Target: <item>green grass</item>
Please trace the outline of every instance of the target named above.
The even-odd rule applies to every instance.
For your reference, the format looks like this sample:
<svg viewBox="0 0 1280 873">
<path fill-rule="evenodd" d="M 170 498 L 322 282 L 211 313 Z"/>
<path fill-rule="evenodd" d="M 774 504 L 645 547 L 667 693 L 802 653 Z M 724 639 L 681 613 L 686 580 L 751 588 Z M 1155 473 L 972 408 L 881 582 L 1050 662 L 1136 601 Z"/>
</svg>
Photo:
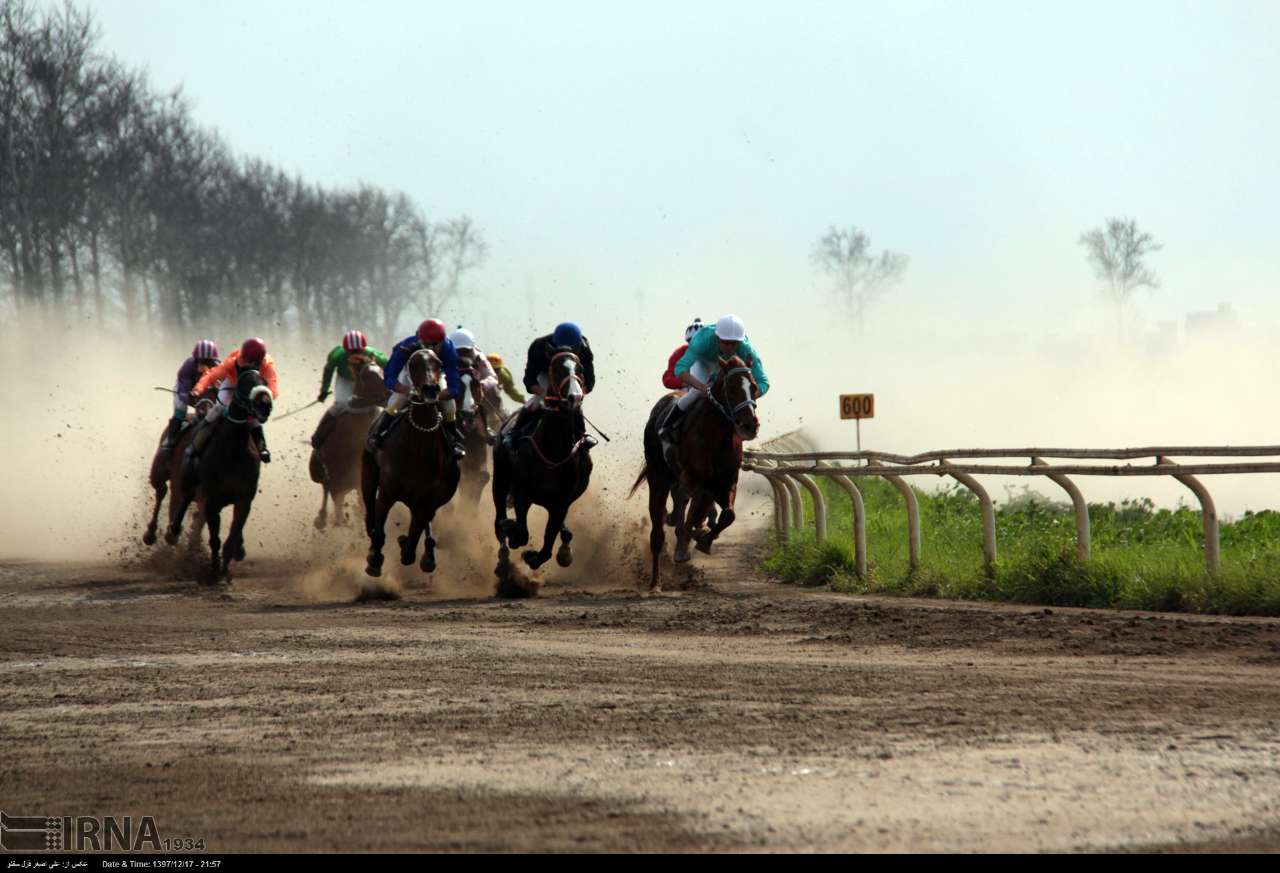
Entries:
<svg viewBox="0 0 1280 873">
<path fill-rule="evenodd" d="M 1090 505 L 1092 556 L 1086 563 L 1076 557 L 1074 516 L 1070 507 L 1026 490 L 996 504 L 998 560 L 990 569 L 983 565 L 980 508 L 976 497 L 959 485 L 930 493 L 918 490 L 922 537 L 920 568 L 909 572 L 906 511 L 901 496 L 883 479 L 856 478 L 867 513 L 868 578 L 859 580 L 854 573 L 851 506 L 847 495 L 832 482 L 819 477 L 828 508 L 828 535 L 821 547 L 816 543 L 810 497 L 805 493 L 807 528 L 792 532 L 790 542 L 775 544 L 765 567 L 785 580 L 805 584 L 828 584 L 840 591 L 1007 601 L 1033 604 L 1128 608 L 1244 615 L 1280 615 L 1280 512 L 1249 513 L 1220 527 L 1221 560 L 1219 573 L 1212 577 L 1205 570 L 1201 514 L 1183 505 L 1173 510 L 1155 508 L 1149 499 Z"/>
</svg>

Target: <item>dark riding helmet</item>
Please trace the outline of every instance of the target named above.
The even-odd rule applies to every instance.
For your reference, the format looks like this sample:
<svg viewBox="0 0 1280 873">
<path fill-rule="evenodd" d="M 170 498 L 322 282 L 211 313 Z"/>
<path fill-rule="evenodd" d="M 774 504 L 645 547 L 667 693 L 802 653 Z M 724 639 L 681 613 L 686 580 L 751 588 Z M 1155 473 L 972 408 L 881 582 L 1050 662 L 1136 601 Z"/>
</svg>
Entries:
<svg viewBox="0 0 1280 873">
<path fill-rule="evenodd" d="M 242 365 L 260 365 L 265 359 L 267 352 L 266 346 L 263 340 L 257 337 L 253 337 L 245 340 L 242 344 L 240 350 L 240 358 L 239 360 Z"/>
<path fill-rule="evenodd" d="M 575 348 L 581 344 L 583 336 L 581 328 L 576 323 L 565 322 L 556 326 L 552 335 L 552 342 L 555 346 L 565 348 Z"/>
</svg>

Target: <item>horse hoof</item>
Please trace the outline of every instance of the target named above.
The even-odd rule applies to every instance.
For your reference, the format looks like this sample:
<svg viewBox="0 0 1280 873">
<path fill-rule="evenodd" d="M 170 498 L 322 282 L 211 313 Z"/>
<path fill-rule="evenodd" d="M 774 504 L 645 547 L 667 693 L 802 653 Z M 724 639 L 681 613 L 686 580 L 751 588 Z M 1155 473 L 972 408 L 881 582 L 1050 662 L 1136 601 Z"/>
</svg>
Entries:
<svg viewBox="0 0 1280 873">
<path fill-rule="evenodd" d="M 326 519 L 322 516 L 317 516 L 313 523 L 315 529 L 320 530 L 325 529 L 326 525 Z"/>
<path fill-rule="evenodd" d="M 174 546 L 179 542 L 179 535 L 167 531 L 164 538 L 167 545 Z"/>
<path fill-rule="evenodd" d="M 365 571 L 366 575 L 377 578 L 381 576 L 381 566 L 370 562 L 366 566 Z"/>
<path fill-rule="evenodd" d="M 573 559 L 572 550 L 566 546 L 559 549 L 556 554 L 556 562 L 560 567 L 565 568 L 571 566 Z"/>
<path fill-rule="evenodd" d="M 146 546 L 151 546 L 155 544 L 157 540 L 157 535 L 155 529 L 149 529 L 143 534 L 142 541 Z"/>
<path fill-rule="evenodd" d="M 532 569 L 538 569 L 545 561 L 540 552 L 531 549 L 522 552 L 522 558 L 527 565 Z"/>
<path fill-rule="evenodd" d="M 673 557 L 676 563 L 684 563 L 691 560 L 691 554 L 686 550 L 682 551 L 680 550 L 676 550 Z"/>
<path fill-rule="evenodd" d="M 516 531 L 508 534 L 507 540 L 509 545 L 514 548 L 519 548 L 528 544 L 529 540 L 529 534 L 527 530 L 521 531 Z"/>
<path fill-rule="evenodd" d="M 437 566 L 435 559 L 429 559 L 425 554 L 419 565 L 421 571 L 427 573 L 433 573 Z"/>
<path fill-rule="evenodd" d="M 705 554 L 711 554 L 713 541 L 709 538 L 702 539 L 697 539 L 696 546 L 697 550 Z"/>
<path fill-rule="evenodd" d="M 677 520 L 674 513 L 667 513 L 664 518 L 665 525 L 669 527 L 675 527 L 677 523 Z"/>
</svg>

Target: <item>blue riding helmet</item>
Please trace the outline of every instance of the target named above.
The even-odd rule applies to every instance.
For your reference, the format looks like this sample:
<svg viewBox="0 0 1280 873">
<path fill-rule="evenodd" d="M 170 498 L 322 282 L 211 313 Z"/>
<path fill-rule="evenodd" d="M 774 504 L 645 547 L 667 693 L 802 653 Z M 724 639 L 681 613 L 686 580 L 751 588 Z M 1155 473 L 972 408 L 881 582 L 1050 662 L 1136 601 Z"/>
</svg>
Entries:
<svg viewBox="0 0 1280 873">
<path fill-rule="evenodd" d="M 582 330 L 576 323 L 567 322 L 556 325 L 552 337 L 552 342 L 559 347 L 577 347 L 582 342 Z"/>
</svg>

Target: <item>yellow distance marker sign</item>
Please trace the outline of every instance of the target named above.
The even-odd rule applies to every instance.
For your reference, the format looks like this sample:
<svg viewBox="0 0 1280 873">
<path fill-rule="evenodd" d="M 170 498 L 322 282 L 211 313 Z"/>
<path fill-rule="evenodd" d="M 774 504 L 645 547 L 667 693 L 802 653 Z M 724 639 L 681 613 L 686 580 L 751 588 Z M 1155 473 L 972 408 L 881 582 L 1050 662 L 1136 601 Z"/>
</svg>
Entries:
<svg viewBox="0 0 1280 873">
<path fill-rule="evenodd" d="M 874 394 L 845 394 L 840 396 L 840 418 L 844 420 L 874 418 Z"/>
</svg>

